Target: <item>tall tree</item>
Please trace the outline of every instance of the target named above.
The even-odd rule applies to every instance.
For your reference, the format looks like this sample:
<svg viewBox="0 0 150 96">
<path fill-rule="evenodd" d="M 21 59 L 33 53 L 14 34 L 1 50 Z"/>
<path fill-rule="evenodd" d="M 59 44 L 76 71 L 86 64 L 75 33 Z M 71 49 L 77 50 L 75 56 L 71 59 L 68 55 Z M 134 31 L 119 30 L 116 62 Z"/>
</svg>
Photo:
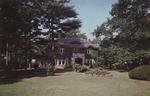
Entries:
<svg viewBox="0 0 150 96">
<path fill-rule="evenodd" d="M 55 39 L 56 38 L 63 36 L 67 36 L 66 32 L 67 33 L 77 29 L 81 26 L 80 22 L 77 17 L 77 13 L 75 11 L 72 6 L 69 6 L 69 0 L 1 0 L 0 3 L 0 22 L 1 20 L 0 27 L 0 35 L 1 39 L 0 44 L 1 45 L 0 50 L 0 56 L 3 57 L 5 56 L 6 61 L 6 65 L 8 65 L 9 59 L 13 60 L 13 58 L 17 59 L 18 59 L 18 62 L 22 62 L 26 65 L 28 63 L 30 63 L 32 58 L 36 58 L 40 56 L 40 55 L 44 53 L 48 53 L 47 56 L 47 60 L 48 60 L 53 64 L 54 59 L 53 55 L 54 56 L 53 52 L 54 48 L 53 47 Z M 43 50 L 44 48 L 45 50 L 48 45 L 47 50 L 50 52 L 44 52 Z"/>
<path fill-rule="evenodd" d="M 99 28 L 94 32 L 99 36 L 97 37 L 101 36 L 102 33 L 107 33 L 106 29 L 107 31 L 112 33 L 112 37 L 106 40 L 107 39 L 103 39 L 102 41 L 105 48 L 105 49 L 110 51 L 111 52 L 108 52 L 113 54 L 114 51 L 112 50 L 116 49 L 120 49 L 115 52 L 119 55 L 114 57 L 119 59 L 118 60 L 129 63 L 129 62 L 133 64 L 133 67 L 137 62 L 138 66 L 140 64 L 146 64 L 150 63 L 150 44 L 149 46 L 150 38 L 150 1 L 148 0 L 118 0 L 118 2 L 112 6 L 112 9 L 110 13 L 112 16 L 112 18 L 110 19 L 104 24 L 108 26 L 109 27 L 105 27 L 103 23 L 100 28 Z M 111 56 L 108 55 L 110 54 L 106 54 L 109 56 L 107 57 L 113 57 L 113 55 Z M 120 56 L 121 56 L 121 58 L 117 57 Z M 101 31 L 96 31 L 99 30 Z M 115 47 L 110 47 L 113 46 Z M 115 61 L 118 62 L 120 61 Z"/>
<path fill-rule="evenodd" d="M 27 67 L 29 60 L 29 59 L 33 58 L 31 56 L 33 52 L 33 47 L 32 47 L 35 40 L 34 39 L 40 35 L 40 31 L 36 30 L 39 25 L 38 22 L 33 18 L 36 18 L 37 12 L 31 8 L 31 9 L 28 8 L 29 0 L 27 4 L 27 0 L 1 0 L 0 3 L 0 22 L 1 20 L 0 27 L 0 39 L 1 37 L 0 46 L 0 55 L 2 58 L 0 59 L 5 59 L 5 63 L 9 68 L 10 66 L 14 67 L 13 64 L 14 63 L 22 64 L 26 66 L 23 67 Z M 0 60 L 3 61 L 4 61 L 4 60 Z"/>
<path fill-rule="evenodd" d="M 53 70 L 54 65 L 54 61 L 55 57 L 54 52 L 53 54 L 55 38 L 58 38 L 63 36 L 67 36 L 67 33 L 77 29 L 81 26 L 80 22 L 77 17 L 77 13 L 75 11 L 72 6 L 69 6 L 69 0 L 32 0 L 30 3 L 28 7 L 33 8 L 33 6 L 37 6 L 34 8 L 40 10 L 38 11 L 39 13 L 35 19 L 40 25 L 43 29 L 47 29 L 48 30 L 43 33 L 48 37 L 47 39 L 49 43 L 48 42 L 47 55 L 47 59 L 49 63 L 51 69 Z"/>
<path fill-rule="evenodd" d="M 0 21 L 1 23 L 0 30 L 1 28 L 0 33 L 1 43 L 0 47 L 1 46 L 0 50 L 1 48 L 1 53 L 0 55 L 6 56 L 4 57 L 6 65 L 8 65 L 10 60 L 11 55 L 13 55 L 10 53 L 14 53 L 11 51 L 14 51 L 15 45 L 18 40 L 19 40 L 18 35 L 19 31 L 18 30 L 20 26 L 21 21 L 20 14 L 20 8 L 21 4 L 19 0 L 1 0 L 0 3 Z"/>
<path fill-rule="evenodd" d="M 112 9 L 111 14 L 113 17 L 111 21 L 113 26 L 112 26 L 114 30 L 119 30 L 120 32 L 120 34 L 116 37 L 116 41 L 120 42 L 120 45 L 126 47 L 128 47 L 136 54 L 134 55 L 138 57 L 136 58 L 146 58 L 150 59 L 150 44 L 149 46 L 150 38 L 150 2 L 149 0 L 119 0 L 118 3 L 114 4 Z"/>
</svg>

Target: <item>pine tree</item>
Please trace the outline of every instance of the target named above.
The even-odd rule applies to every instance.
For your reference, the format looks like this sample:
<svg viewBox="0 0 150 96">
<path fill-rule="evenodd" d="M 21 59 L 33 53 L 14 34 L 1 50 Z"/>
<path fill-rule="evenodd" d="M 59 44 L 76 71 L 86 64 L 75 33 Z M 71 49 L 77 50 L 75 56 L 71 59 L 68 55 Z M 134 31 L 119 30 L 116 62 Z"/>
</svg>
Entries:
<svg viewBox="0 0 150 96">
<path fill-rule="evenodd" d="M 77 17 L 77 13 L 75 11 L 72 6 L 69 6 L 69 0 L 32 0 L 28 6 L 28 7 L 33 9 L 36 10 L 36 9 L 39 10 L 35 12 L 37 12 L 37 17 L 36 15 L 35 21 L 37 21 L 40 26 L 47 31 L 44 32 L 44 34 L 47 38 L 45 39 L 48 41 L 47 54 L 47 66 L 49 66 L 48 71 L 49 69 L 53 70 L 54 68 L 54 62 L 55 56 L 53 52 L 54 48 L 54 43 L 56 38 L 58 38 L 62 37 L 67 36 L 68 32 L 70 32 L 77 29 L 81 26 L 80 23 L 80 22 Z M 38 31 L 39 28 L 40 27 L 36 27 Z"/>
</svg>

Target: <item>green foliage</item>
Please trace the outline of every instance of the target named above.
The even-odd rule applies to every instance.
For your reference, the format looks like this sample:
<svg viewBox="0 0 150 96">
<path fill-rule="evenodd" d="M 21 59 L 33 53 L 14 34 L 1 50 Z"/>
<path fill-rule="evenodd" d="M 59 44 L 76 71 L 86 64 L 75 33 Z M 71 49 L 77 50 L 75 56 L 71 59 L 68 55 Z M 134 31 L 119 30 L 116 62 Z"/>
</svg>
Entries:
<svg viewBox="0 0 150 96">
<path fill-rule="evenodd" d="M 115 67 L 117 69 L 129 69 L 129 67 L 134 67 L 145 63 L 149 64 L 150 60 L 150 44 L 149 46 L 150 38 L 150 19 L 149 15 L 150 15 L 149 11 L 150 5 L 150 1 L 148 0 L 118 0 L 118 2 L 112 6 L 112 9 L 110 13 L 112 16 L 112 18 L 107 20 L 107 22 L 104 22 L 100 27 L 98 26 L 94 33 L 95 33 L 96 38 L 97 36 L 101 38 L 101 46 L 103 47 L 101 55 L 101 58 L 103 58 L 104 62 L 103 64 L 111 68 Z M 110 35 L 107 34 L 109 33 Z"/>
<path fill-rule="evenodd" d="M 38 11 L 39 9 L 40 14 L 38 14 L 36 20 L 37 20 L 39 24 L 43 25 L 43 28 L 48 30 L 44 33 L 49 36 L 49 39 L 52 39 L 60 36 L 64 36 L 63 37 L 67 35 L 70 31 L 78 29 L 81 26 L 80 21 L 81 20 L 78 20 L 76 11 L 75 11 L 73 7 L 69 5 L 69 0 L 36 0 L 36 2 L 34 1 L 30 1 L 34 4 L 38 6 Z M 29 6 L 29 8 L 32 8 L 32 6 Z"/>
<path fill-rule="evenodd" d="M 40 14 L 37 15 L 36 19 L 41 26 L 42 24 L 43 29 L 47 29 L 48 30 L 44 32 L 47 39 L 49 41 L 47 45 L 47 50 L 45 59 L 46 58 L 47 58 L 46 60 L 51 64 L 54 69 L 54 61 L 56 53 L 55 55 L 54 51 L 55 49 L 54 45 L 56 38 L 65 37 L 68 35 L 68 32 L 72 32 L 73 30 L 77 30 L 81 25 L 81 23 L 79 19 L 77 18 L 77 14 L 73 7 L 69 5 L 69 0 L 36 0 L 36 2 L 34 1 L 30 1 L 34 4 L 38 6 L 38 9 Z M 32 6 L 29 6 L 29 8 L 32 8 Z M 38 26 L 37 29 L 39 29 Z"/>
<path fill-rule="evenodd" d="M 109 26 L 107 22 L 105 22 L 100 26 L 96 26 L 98 27 L 94 30 L 93 35 L 95 35 L 97 37 L 101 37 L 101 39 L 104 38 L 111 38 L 113 35 L 111 31 L 110 29 L 109 31 Z"/>
<path fill-rule="evenodd" d="M 87 35 L 86 37 L 85 33 L 82 33 L 78 30 L 73 30 L 66 32 L 64 36 L 63 37 L 76 38 L 80 38 L 87 39 Z"/>
<path fill-rule="evenodd" d="M 150 65 L 142 65 L 144 66 L 140 66 L 135 68 L 129 72 L 129 77 L 133 79 L 147 80 L 150 80 Z"/>
<path fill-rule="evenodd" d="M 96 67 L 104 67 L 105 58 L 104 60 L 102 53 L 101 56 L 98 56 L 96 62 Z"/>
<path fill-rule="evenodd" d="M 118 46 L 115 45 L 112 45 L 108 46 L 109 47 L 103 49 L 100 55 L 100 57 L 102 64 L 112 69 L 128 69 L 128 65 L 127 67 L 128 62 L 132 60 L 133 59 L 132 54 L 129 50 L 124 48 L 124 49 Z"/>
<path fill-rule="evenodd" d="M 54 38 L 62 36 L 62 34 L 66 34 L 67 36 L 66 32 L 77 29 L 81 26 L 80 21 L 77 17 L 77 13 L 75 11 L 72 6 L 69 5 L 69 0 L 1 0 L 0 3 L 0 33 L 0 61 L 5 61 L 6 65 L 12 65 L 11 63 L 13 62 L 17 64 L 26 64 L 27 67 L 29 63 L 31 63 L 31 58 L 38 59 L 46 58 L 48 52 L 47 47 L 49 45 L 51 44 L 50 40 L 54 40 Z M 43 33 L 43 29 L 45 29 L 44 31 Z"/>
</svg>

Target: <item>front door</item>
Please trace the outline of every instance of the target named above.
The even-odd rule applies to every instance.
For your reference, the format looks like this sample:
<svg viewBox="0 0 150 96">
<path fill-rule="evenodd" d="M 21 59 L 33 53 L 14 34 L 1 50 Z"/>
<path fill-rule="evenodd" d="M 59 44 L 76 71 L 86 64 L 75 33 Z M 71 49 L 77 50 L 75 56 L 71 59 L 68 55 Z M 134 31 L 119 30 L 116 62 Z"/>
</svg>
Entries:
<svg viewBox="0 0 150 96">
<path fill-rule="evenodd" d="M 75 61 L 76 64 L 82 64 L 82 58 L 76 58 Z"/>
</svg>

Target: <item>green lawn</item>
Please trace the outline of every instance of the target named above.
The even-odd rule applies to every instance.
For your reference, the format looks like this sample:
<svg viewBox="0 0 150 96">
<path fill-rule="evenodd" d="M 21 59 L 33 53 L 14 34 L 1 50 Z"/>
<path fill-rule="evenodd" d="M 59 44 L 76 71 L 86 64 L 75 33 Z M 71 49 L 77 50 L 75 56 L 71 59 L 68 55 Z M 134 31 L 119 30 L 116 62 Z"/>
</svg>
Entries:
<svg viewBox="0 0 150 96">
<path fill-rule="evenodd" d="M 150 82 L 148 81 L 141 81 L 128 79 L 127 74 L 127 73 L 112 72 L 113 76 L 114 77 L 102 77 L 92 76 L 86 75 L 82 73 L 68 72 L 64 73 L 57 73 L 56 76 L 40 77 L 32 77 L 24 79 L 20 79 L 19 81 L 14 82 L 5 84 L 1 83 L 0 86 L 0 96 L 150 96 Z"/>
</svg>

